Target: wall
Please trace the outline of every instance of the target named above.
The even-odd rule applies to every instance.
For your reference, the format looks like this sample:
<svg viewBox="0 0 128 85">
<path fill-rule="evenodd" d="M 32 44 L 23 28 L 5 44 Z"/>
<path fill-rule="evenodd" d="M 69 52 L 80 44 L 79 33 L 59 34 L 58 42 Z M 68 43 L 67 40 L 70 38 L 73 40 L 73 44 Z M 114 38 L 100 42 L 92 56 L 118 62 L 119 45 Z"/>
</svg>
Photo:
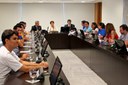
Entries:
<svg viewBox="0 0 128 85">
<path fill-rule="evenodd" d="M 1 36 L 1 32 L 2 33 L 4 29 L 11 29 L 20 19 L 20 15 L 19 17 L 20 13 L 20 10 L 19 12 L 20 8 L 20 4 L 0 4 L 0 31 L 1 29 L 0 34 Z"/>
<path fill-rule="evenodd" d="M 115 27 L 117 33 L 120 35 L 119 31 L 119 27 L 123 22 L 123 0 L 102 0 L 102 20 L 105 24 L 109 22 L 113 23 Z"/>
<path fill-rule="evenodd" d="M 124 6 L 123 13 L 123 23 L 128 25 L 128 0 L 124 0 L 124 4 L 123 8 Z"/>
<path fill-rule="evenodd" d="M 34 25 L 34 22 L 37 20 L 39 20 L 42 27 L 46 29 L 49 25 L 50 20 L 54 20 L 57 29 L 60 30 L 60 27 L 64 25 L 69 18 L 72 19 L 72 23 L 74 23 L 75 24 L 77 28 L 81 28 L 81 21 L 84 19 L 88 20 L 90 22 L 94 21 L 94 4 L 48 4 L 45 3 L 41 4 L 0 4 L 0 12 L 1 10 L 0 17 L 0 27 L 1 31 L 0 34 L 4 29 L 11 28 L 18 22 L 21 20 L 26 21 L 27 23 L 27 30 L 30 30 L 32 25 Z"/>
</svg>

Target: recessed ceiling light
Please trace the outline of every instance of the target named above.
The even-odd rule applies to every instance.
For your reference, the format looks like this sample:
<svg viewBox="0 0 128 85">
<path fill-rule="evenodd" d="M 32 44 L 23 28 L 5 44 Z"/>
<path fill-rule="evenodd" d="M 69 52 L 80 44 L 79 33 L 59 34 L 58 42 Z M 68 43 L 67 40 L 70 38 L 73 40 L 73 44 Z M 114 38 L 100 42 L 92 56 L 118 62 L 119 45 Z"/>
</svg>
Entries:
<svg viewBox="0 0 128 85">
<path fill-rule="evenodd" d="M 85 1 L 81 1 L 81 3 L 85 3 Z"/>
<path fill-rule="evenodd" d="M 40 3 L 41 3 L 45 2 L 42 0 L 37 1 Z"/>
</svg>

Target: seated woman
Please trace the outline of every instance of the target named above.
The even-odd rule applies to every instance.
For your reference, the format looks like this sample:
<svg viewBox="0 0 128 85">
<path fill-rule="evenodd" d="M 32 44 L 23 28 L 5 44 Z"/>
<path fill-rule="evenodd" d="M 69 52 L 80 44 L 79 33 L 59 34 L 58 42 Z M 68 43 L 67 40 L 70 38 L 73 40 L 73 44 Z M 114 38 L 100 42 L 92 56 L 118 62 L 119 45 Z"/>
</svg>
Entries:
<svg viewBox="0 0 128 85">
<path fill-rule="evenodd" d="M 103 40 L 106 35 L 105 24 L 101 22 L 98 24 L 98 30 L 99 28 L 98 35 L 99 40 Z"/>
<path fill-rule="evenodd" d="M 48 32 L 50 33 L 57 32 L 57 30 L 54 24 L 54 21 L 50 21 L 50 26 L 48 28 Z"/>
<path fill-rule="evenodd" d="M 98 28 L 96 22 L 92 22 L 91 26 L 93 34 L 97 34 L 99 29 Z"/>
<path fill-rule="evenodd" d="M 107 23 L 106 26 L 106 35 L 105 40 L 109 42 L 110 43 L 114 43 L 116 41 L 113 41 L 118 39 L 118 36 L 116 32 L 113 24 L 111 23 Z"/>
</svg>

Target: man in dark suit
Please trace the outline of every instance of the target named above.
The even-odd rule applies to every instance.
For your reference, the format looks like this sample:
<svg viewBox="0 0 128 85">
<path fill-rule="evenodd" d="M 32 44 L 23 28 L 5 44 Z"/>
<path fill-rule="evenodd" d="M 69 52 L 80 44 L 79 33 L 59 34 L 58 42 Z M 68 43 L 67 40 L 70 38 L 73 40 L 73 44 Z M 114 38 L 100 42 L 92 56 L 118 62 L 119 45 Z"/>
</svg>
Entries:
<svg viewBox="0 0 128 85">
<path fill-rule="evenodd" d="M 42 29 L 42 28 L 39 23 L 39 21 L 35 21 L 35 25 L 33 27 L 32 25 L 31 31 L 41 31 Z"/>
<path fill-rule="evenodd" d="M 73 24 L 71 24 L 71 20 L 69 19 L 68 18 L 67 23 L 64 27 L 68 27 L 71 28 L 68 30 L 71 30 L 73 28 L 75 28 L 75 25 Z"/>
<path fill-rule="evenodd" d="M 70 29 L 68 31 L 69 35 L 77 35 L 77 30 L 74 24 L 72 24 L 70 18 L 69 20 L 68 18 L 67 23 L 64 27 L 66 29 Z"/>
</svg>

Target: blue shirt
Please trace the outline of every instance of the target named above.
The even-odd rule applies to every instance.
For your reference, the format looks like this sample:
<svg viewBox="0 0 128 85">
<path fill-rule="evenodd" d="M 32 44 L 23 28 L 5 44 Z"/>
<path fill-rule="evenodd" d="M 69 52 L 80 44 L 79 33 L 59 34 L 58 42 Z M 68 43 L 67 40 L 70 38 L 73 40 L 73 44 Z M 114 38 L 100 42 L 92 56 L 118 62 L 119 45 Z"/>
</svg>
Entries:
<svg viewBox="0 0 128 85">
<path fill-rule="evenodd" d="M 106 34 L 106 30 L 105 29 L 101 29 L 98 31 L 98 35 L 102 35 L 104 37 Z"/>
<path fill-rule="evenodd" d="M 83 27 L 83 31 L 86 32 L 91 32 L 92 30 L 93 29 L 89 27 L 87 28 L 88 27 Z"/>
</svg>

